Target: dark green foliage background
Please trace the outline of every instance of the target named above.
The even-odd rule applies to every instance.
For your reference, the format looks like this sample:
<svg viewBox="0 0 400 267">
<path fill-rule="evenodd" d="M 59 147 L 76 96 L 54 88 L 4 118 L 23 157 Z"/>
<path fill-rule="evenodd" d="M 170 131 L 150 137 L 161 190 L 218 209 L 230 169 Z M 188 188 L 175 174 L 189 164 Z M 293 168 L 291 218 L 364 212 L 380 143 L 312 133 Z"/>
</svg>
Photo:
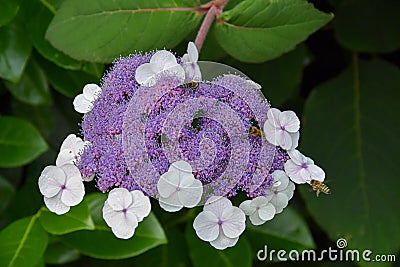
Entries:
<svg viewBox="0 0 400 267">
<path fill-rule="evenodd" d="M 36 182 L 43 168 L 54 163 L 62 141 L 70 133 L 78 133 L 81 116 L 73 110 L 72 101 L 86 83 L 98 83 L 114 58 L 141 50 L 145 51 L 164 48 L 171 49 L 179 55 L 185 53 L 187 42 L 193 40 L 204 16 L 198 12 L 122 12 L 118 11 L 160 8 L 193 7 L 208 1 L 188 0 L 96 0 L 0 0 L 0 266 L 267 266 L 287 266 L 287 262 L 263 262 L 256 259 L 257 252 L 267 244 L 270 250 L 336 249 L 337 238 L 345 238 L 348 243 L 347 249 L 372 250 L 371 260 L 377 254 L 400 256 L 400 211 L 398 204 L 400 181 L 397 167 L 400 162 L 396 153 L 400 150 L 399 101 L 400 93 L 400 0 L 231 0 L 225 8 L 220 21 L 212 26 L 200 54 L 201 60 L 215 61 L 231 65 L 262 85 L 264 94 L 274 107 L 294 110 L 301 117 L 302 125 L 299 149 L 325 170 L 332 195 L 316 197 L 307 185 L 298 186 L 289 207 L 271 221 L 257 227 L 249 225 L 235 248 L 219 251 L 197 238 L 191 225 L 200 208 L 170 214 L 160 210 L 156 201 L 152 200 L 152 214 L 141 223 L 132 240 L 116 240 L 102 219 L 101 211 L 106 195 L 100 194 L 93 184 L 85 184 L 87 195 L 82 203 L 63 216 L 54 215 L 45 208 Z M 326 256 L 323 262 L 300 262 L 293 265 L 324 266 L 400 266 L 399 262 L 331 262 Z M 240 195 L 232 201 L 237 205 L 245 197 Z"/>
</svg>

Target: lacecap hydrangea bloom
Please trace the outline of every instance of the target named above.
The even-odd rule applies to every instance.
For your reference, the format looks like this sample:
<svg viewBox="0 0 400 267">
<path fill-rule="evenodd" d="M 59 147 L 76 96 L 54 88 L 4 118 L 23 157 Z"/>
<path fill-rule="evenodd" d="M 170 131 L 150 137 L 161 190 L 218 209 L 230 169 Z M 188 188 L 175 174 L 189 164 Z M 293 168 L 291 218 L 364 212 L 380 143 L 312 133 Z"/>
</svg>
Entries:
<svg viewBox="0 0 400 267">
<path fill-rule="evenodd" d="M 57 162 L 64 162 L 68 165 L 46 167 L 39 179 L 39 186 L 48 208 L 58 214 L 64 213 L 82 200 L 84 192 L 83 182 L 93 179 L 99 191 L 109 194 L 103 209 L 103 217 L 117 238 L 132 238 L 138 225 L 151 212 L 150 197 L 157 199 L 161 208 L 170 213 L 204 204 L 204 208 L 194 220 L 193 226 L 199 238 L 209 243 L 218 250 L 234 246 L 245 229 L 246 215 L 252 224 L 259 225 L 271 220 L 285 208 L 293 195 L 296 183 L 310 183 L 313 178 L 323 182 L 325 174 L 314 162 L 296 150 L 299 139 L 300 120 L 293 111 L 282 111 L 272 108 L 261 92 L 261 86 L 236 70 L 222 64 L 198 61 L 198 52 L 194 43 L 189 43 L 187 52 L 182 58 L 164 50 L 142 53 L 119 58 L 101 80 L 100 86 L 93 84 L 85 85 L 82 94 L 76 97 L 73 104 L 76 111 L 84 114 L 80 134 L 83 140 L 74 135 L 68 136 L 61 149 Z M 242 190 L 250 197 L 236 208 L 229 199 Z"/>
</svg>

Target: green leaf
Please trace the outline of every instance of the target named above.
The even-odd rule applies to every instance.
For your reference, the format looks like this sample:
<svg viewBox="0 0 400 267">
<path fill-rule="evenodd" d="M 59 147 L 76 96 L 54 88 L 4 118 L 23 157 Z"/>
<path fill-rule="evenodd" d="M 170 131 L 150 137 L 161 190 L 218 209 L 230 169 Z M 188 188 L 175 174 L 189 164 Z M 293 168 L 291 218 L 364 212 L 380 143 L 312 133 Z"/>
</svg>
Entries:
<svg viewBox="0 0 400 267">
<path fill-rule="evenodd" d="M 5 179 L 1 176 L 0 177 L 0 214 L 6 209 L 10 201 L 11 197 L 15 194 L 15 190 L 13 186 Z"/>
<path fill-rule="evenodd" d="M 13 117 L 8 117 L 4 116 L 0 118 L 0 167 L 17 167 L 28 163 L 48 149 L 47 145 L 35 127 L 30 123 L 24 120 Z"/>
<path fill-rule="evenodd" d="M 6 26 L 0 28 L 0 77 L 9 80 L 13 82 L 17 82 L 20 78 L 30 55 L 32 46 L 29 36 L 26 32 L 23 23 L 19 20 L 14 20 L 14 22 Z"/>
<path fill-rule="evenodd" d="M 266 244 L 269 250 L 274 249 L 276 250 L 283 249 L 287 251 L 294 249 L 298 250 L 316 248 L 311 234 L 305 221 L 294 209 L 287 207 L 281 214 L 277 214 L 273 219 L 259 226 L 255 226 L 249 223 L 246 230 L 246 235 L 248 236 L 252 246 L 256 251 L 263 249 Z"/>
<path fill-rule="evenodd" d="M 95 227 L 89 212 L 88 206 L 86 201 L 82 201 L 78 206 L 72 207 L 68 213 L 62 215 L 58 215 L 51 212 L 45 207 L 42 208 L 39 219 L 44 229 L 48 232 L 55 235 L 60 235 L 80 230 L 91 230 L 95 229 Z"/>
<path fill-rule="evenodd" d="M 224 250 L 220 250 L 216 249 L 209 244 L 209 242 L 202 241 L 196 234 L 191 223 L 188 223 L 186 229 L 185 233 L 187 242 L 189 249 L 190 256 L 193 266 L 197 267 L 198 266 L 216 267 L 227 266 L 233 267 L 238 266 L 242 267 L 251 266 L 252 260 L 252 254 L 249 242 L 245 239 L 247 237 L 241 236 L 239 240 L 235 246 Z"/>
<path fill-rule="evenodd" d="M 55 242 L 48 245 L 44 255 L 44 261 L 48 264 L 57 264 L 59 265 L 69 263 L 79 259 L 80 255 L 78 250 L 71 248 L 70 248 L 59 242 Z"/>
<path fill-rule="evenodd" d="M 37 216 L 32 216 L 30 217 L 24 218 L 14 222 L 0 232 L 0 266 L 17 267 L 34 266 L 38 263 L 45 251 L 48 240 L 48 235 L 43 229 L 37 221 Z"/>
<path fill-rule="evenodd" d="M 8 23 L 13 19 L 18 12 L 20 4 L 20 1 L 14 0 L 0 0 L 0 7 L 1 5 L 0 14 L 0 27 L 7 24 Z"/>
<path fill-rule="evenodd" d="M 333 15 L 320 12 L 310 4 L 303 0 L 282 0 L 278 1 L 270 0 L 245 0 L 232 9 L 223 13 L 221 21 L 215 25 L 215 34 L 219 43 L 225 51 L 233 57 L 241 61 L 248 62 L 263 62 L 277 57 L 284 53 L 294 49 L 296 45 L 303 41 L 310 35 L 324 25 L 333 18 Z"/>
<path fill-rule="evenodd" d="M 111 62 L 117 57 L 138 51 L 146 51 L 158 48 L 172 48 L 178 44 L 191 32 L 197 27 L 203 15 L 188 9 L 189 5 L 184 5 L 181 0 L 150 0 L 146 1 L 138 0 L 127 1 L 123 0 L 110 1 L 106 0 L 91 1 L 71 0 L 65 0 L 57 12 L 46 33 L 46 37 L 52 45 L 75 59 L 99 62 Z"/>
<path fill-rule="evenodd" d="M 46 78 L 45 73 L 35 61 L 31 59 L 28 64 L 24 73 L 21 79 L 17 84 L 10 82 L 5 82 L 5 85 L 12 95 L 19 100 L 23 102 L 29 104 L 34 105 L 51 104 L 51 98 Z"/>
<path fill-rule="evenodd" d="M 31 34 L 33 40 L 33 44 L 36 49 L 42 56 L 56 64 L 61 67 L 66 68 L 64 69 L 78 70 L 82 68 L 83 63 L 79 61 L 75 60 L 56 49 L 45 39 L 45 33 L 47 29 L 50 22 L 55 15 L 46 7 L 40 1 L 36 0 L 36 1 L 28 1 L 30 12 L 30 18 L 29 22 L 27 26 Z"/>
<path fill-rule="evenodd" d="M 350 249 L 369 249 L 375 253 L 397 253 L 400 248 L 400 230 L 400 214 L 398 210 L 398 190 L 390 190 L 400 188 L 400 181 L 397 170 L 398 162 L 394 159 L 400 148 L 400 128 L 397 123 L 400 116 L 398 105 L 400 96 L 400 72 L 398 68 L 386 62 L 375 60 L 370 62 L 358 61 L 356 56 L 352 66 L 337 78 L 315 89 L 306 102 L 305 111 L 305 124 L 300 148 L 315 160 L 316 164 L 324 168 L 327 175 L 326 180 L 333 194 L 320 196 L 317 200 L 314 194 L 309 191 L 309 187 L 302 187 L 302 193 L 309 211 L 322 228 L 327 232 L 331 239 L 346 238 Z"/>
<path fill-rule="evenodd" d="M 400 12 L 400 2 L 396 0 L 354 0 L 352 1 L 343 1 L 337 9 L 337 16 L 334 23 L 337 38 L 340 44 L 353 51 L 368 52 L 392 52 L 400 47 L 400 35 L 398 31 L 400 27 L 400 21 L 397 16 Z"/>
<path fill-rule="evenodd" d="M 164 231 L 156 218 L 152 213 L 142 221 L 136 229 L 133 237 L 127 240 L 116 238 L 109 228 L 103 228 L 92 231 L 79 231 L 60 236 L 60 240 L 69 246 L 78 249 L 82 254 L 101 259 L 122 259 L 132 257 L 140 254 L 148 250 L 161 244 L 165 244 L 167 242 Z"/>
<path fill-rule="evenodd" d="M 102 211 L 104 204 L 108 196 L 107 194 L 99 193 L 92 193 L 85 196 L 85 199 L 88 204 L 89 210 L 94 223 L 96 227 L 96 228 L 103 229 L 107 229 L 108 227 L 105 222 L 103 218 Z"/>
</svg>

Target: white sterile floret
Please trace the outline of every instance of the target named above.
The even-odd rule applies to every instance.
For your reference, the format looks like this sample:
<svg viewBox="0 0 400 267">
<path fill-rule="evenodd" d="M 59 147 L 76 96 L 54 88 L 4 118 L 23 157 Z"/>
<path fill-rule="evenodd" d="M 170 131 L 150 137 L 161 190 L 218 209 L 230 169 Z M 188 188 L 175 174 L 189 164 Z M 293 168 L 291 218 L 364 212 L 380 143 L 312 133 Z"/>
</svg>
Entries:
<svg viewBox="0 0 400 267">
<path fill-rule="evenodd" d="M 263 196 L 259 196 L 251 200 L 247 200 L 243 202 L 239 205 L 239 208 L 248 216 L 250 220 L 253 225 L 260 225 L 273 218 L 276 212 L 275 207 L 270 203 L 269 202 L 267 198 Z"/>
<path fill-rule="evenodd" d="M 107 199 L 103 207 L 103 217 L 108 226 L 109 226 L 116 237 L 123 239 L 128 239 L 133 236 L 136 228 L 141 221 L 150 214 L 151 208 L 150 200 L 141 191 L 137 190 L 130 192 L 124 188 L 115 188 L 110 191 Z"/>
<path fill-rule="evenodd" d="M 155 85 L 158 79 L 164 75 L 173 76 L 179 79 L 180 82 L 183 82 L 185 77 L 185 72 L 183 68 L 178 64 L 176 59 L 174 55 L 170 52 L 165 50 L 160 50 L 154 54 L 151 58 L 149 63 L 145 63 L 141 65 L 136 69 L 135 78 L 138 83 L 142 85 L 150 87 Z"/>
<path fill-rule="evenodd" d="M 212 196 L 207 201 L 202 212 L 198 214 L 193 223 L 193 226 L 199 238 L 210 243 L 214 248 L 222 250 L 234 246 L 245 229 L 245 222 L 246 218 L 244 213 L 240 208 L 233 206 L 230 200 L 226 198 L 218 196 Z"/>
<path fill-rule="evenodd" d="M 56 162 L 56 166 L 61 166 L 65 164 L 72 164 L 79 160 L 79 155 L 83 152 L 85 145 L 89 145 L 89 142 L 85 142 L 74 134 L 69 134 L 63 142 L 61 146 L 60 151 L 57 157 Z"/>
<path fill-rule="evenodd" d="M 281 213 L 288 204 L 289 200 L 293 197 L 295 186 L 289 179 L 285 172 L 281 170 L 275 170 L 272 174 L 274 181 L 273 185 L 266 190 L 266 197 L 270 203 L 274 206 L 276 210 L 276 214 Z"/>
<path fill-rule="evenodd" d="M 40 176 L 38 182 L 39 188 L 41 193 L 44 197 L 45 204 L 49 210 L 59 215 L 68 212 L 71 206 L 76 206 L 82 201 L 85 191 L 80 172 L 76 166 L 71 164 L 66 164 L 60 167 L 54 166 L 49 166 L 45 167 Z"/>
<path fill-rule="evenodd" d="M 77 112 L 85 114 L 92 110 L 94 101 L 99 97 L 102 91 L 100 87 L 96 84 L 86 84 L 83 89 L 83 93 L 76 96 L 73 101 L 74 108 Z"/>
<path fill-rule="evenodd" d="M 196 46 L 193 42 L 189 42 L 188 45 L 187 49 L 187 53 L 183 55 L 181 64 L 185 70 L 186 80 L 191 80 L 200 81 L 202 76 L 201 73 L 200 69 L 197 63 L 198 59 L 198 51 Z"/>
<path fill-rule="evenodd" d="M 325 172 L 321 168 L 314 164 L 313 160 L 305 156 L 297 150 L 288 151 L 289 157 L 290 155 L 290 159 L 285 163 L 284 167 L 285 171 L 292 181 L 298 184 L 308 183 L 312 180 L 324 181 L 325 177 Z"/>
<path fill-rule="evenodd" d="M 157 188 L 159 193 L 159 204 L 165 211 L 174 212 L 178 211 L 184 207 L 191 208 L 195 206 L 200 202 L 203 191 L 203 187 L 201 181 L 194 178 L 190 164 L 184 161 L 177 161 L 170 166 L 168 171 L 161 176 L 157 184 Z"/>
<path fill-rule="evenodd" d="M 268 109 L 267 116 L 268 118 L 264 124 L 264 131 L 267 141 L 274 145 L 279 146 L 286 150 L 294 149 L 298 146 L 299 134 L 300 122 L 296 114 L 292 111 L 281 111 L 275 108 Z"/>
</svg>

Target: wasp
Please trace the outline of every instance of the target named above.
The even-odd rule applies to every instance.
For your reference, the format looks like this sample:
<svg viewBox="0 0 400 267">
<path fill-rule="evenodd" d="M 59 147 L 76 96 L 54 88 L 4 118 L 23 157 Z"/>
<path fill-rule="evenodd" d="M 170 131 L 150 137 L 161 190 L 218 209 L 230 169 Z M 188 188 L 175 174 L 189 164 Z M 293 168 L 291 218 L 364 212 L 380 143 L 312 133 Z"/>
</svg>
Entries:
<svg viewBox="0 0 400 267">
<path fill-rule="evenodd" d="M 199 83 L 195 81 L 190 81 L 186 83 L 179 86 L 181 88 L 187 88 L 196 89 L 199 85 Z"/>
<path fill-rule="evenodd" d="M 330 194 L 330 190 L 328 186 L 322 182 L 321 182 L 317 180 L 311 180 L 310 183 L 311 186 L 314 191 L 316 191 L 316 196 L 318 197 L 320 192 L 322 192 L 326 194 Z"/>
<path fill-rule="evenodd" d="M 249 130 L 249 134 L 253 136 L 255 136 L 261 138 L 262 138 L 263 133 L 262 130 L 261 130 L 255 126 L 250 126 Z"/>
</svg>

